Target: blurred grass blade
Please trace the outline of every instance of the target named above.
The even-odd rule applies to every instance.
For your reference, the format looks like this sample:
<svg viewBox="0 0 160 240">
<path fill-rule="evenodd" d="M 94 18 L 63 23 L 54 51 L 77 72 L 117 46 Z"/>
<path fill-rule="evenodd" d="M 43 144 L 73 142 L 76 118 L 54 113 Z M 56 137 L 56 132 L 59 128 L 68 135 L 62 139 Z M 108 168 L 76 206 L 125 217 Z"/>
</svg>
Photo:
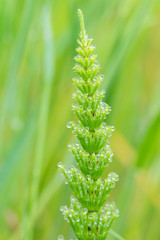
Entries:
<svg viewBox="0 0 160 240">
<path fill-rule="evenodd" d="M 139 133 L 137 137 L 137 141 L 139 146 L 138 156 L 137 163 L 136 162 L 137 167 L 149 167 L 154 163 L 152 162 L 156 159 L 155 154 L 160 154 L 160 138 L 158 141 L 158 139 L 160 135 L 160 103 L 159 99 L 160 87 L 159 75 L 158 80 L 153 93 L 152 100 L 151 98 L 150 104 L 147 108 L 143 118 L 139 127 L 140 131 L 138 131 Z"/>
<path fill-rule="evenodd" d="M 137 167 L 143 167 L 145 166 L 150 167 L 152 164 L 155 158 L 155 154 L 159 152 L 160 154 L 160 141 L 158 141 L 158 137 L 160 136 L 160 111 L 159 114 L 153 119 L 153 123 L 151 125 L 147 130 L 146 135 L 141 144 L 139 151 L 139 155 L 137 161 Z"/>
<path fill-rule="evenodd" d="M 114 239 L 121 240 L 126 240 L 123 238 L 118 234 L 111 229 L 110 229 L 109 233 L 113 236 L 116 238 Z"/>
<path fill-rule="evenodd" d="M 57 165 L 57 170 L 53 178 L 48 184 L 40 195 L 39 198 L 39 207 L 37 212 L 35 216 L 35 218 L 38 218 L 42 214 L 46 207 L 53 198 L 53 197 L 60 188 L 65 179 L 61 172 L 59 170 Z M 74 162 L 74 160 L 73 156 L 67 153 L 66 155 L 65 153 L 63 164 L 69 167 L 71 162 L 75 163 Z"/>
<path fill-rule="evenodd" d="M 110 93 L 114 86 L 116 86 L 115 84 L 118 78 L 117 75 L 119 72 L 131 48 L 135 42 L 144 22 L 144 20 L 147 15 L 147 14 L 155 0 L 152 1 L 148 0 L 144 0 L 142 1 L 137 3 L 137 8 L 131 17 L 131 18 L 125 28 L 124 33 L 122 30 L 122 35 L 117 39 L 117 43 L 115 43 L 115 47 L 111 56 L 104 75 L 107 77 L 107 81 L 104 82 L 104 86 Z"/>
<path fill-rule="evenodd" d="M 8 195 L 10 194 L 11 186 L 11 182 L 12 184 L 16 180 L 18 176 L 21 171 L 20 170 L 26 159 L 21 156 L 25 156 L 28 150 L 31 145 L 31 140 L 33 136 L 35 124 L 35 116 L 33 116 L 33 118 L 29 121 L 28 126 L 26 123 L 24 132 L 22 132 L 18 138 L 14 143 L 12 148 L 9 153 L 9 156 L 6 157 L 3 165 L 0 171 L 0 210 L 2 210 L 5 202 L 6 205 Z"/>
<path fill-rule="evenodd" d="M 0 130 L 0 151 L 1 155 L 3 140 L 3 132 L 5 128 L 5 122 L 7 118 L 9 112 L 12 108 L 12 112 L 15 107 L 15 104 L 13 109 L 13 106 L 16 95 L 17 85 L 18 81 L 17 80 L 17 74 L 20 63 L 22 58 L 26 43 L 27 37 L 32 20 L 34 16 L 36 7 L 39 2 L 38 0 L 26 0 L 25 3 L 21 21 L 17 36 L 11 56 L 9 62 L 9 64 L 7 76 L 5 90 L 5 96 L 3 101 L 3 105 L 1 107 Z"/>
<path fill-rule="evenodd" d="M 51 95 L 52 84 L 54 75 L 54 50 L 51 21 L 51 15 L 49 6 L 45 5 L 42 12 L 42 24 L 43 28 L 44 46 L 44 68 L 43 85 L 43 89 L 41 99 L 39 112 L 39 116 L 37 130 L 37 139 L 35 156 L 35 160 L 33 166 L 33 173 L 31 191 L 31 209 L 29 223 L 30 224 L 29 229 L 29 239 L 33 239 L 34 223 L 34 217 L 38 207 L 38 195 L 40 180 L 41 176 L 42 164 L 44 157 L 45 144 L 46 140 L 47 126 L 49 110 L 50 99 Z"/>
<path fill-rule="evenodd" d="M 64 181 L 64 177 L 59 175 L 61 174 L 57 170 L 56 174 L 55 174 L 53 179 L 47 186 L 44 190 L 42 194 L 40 195 L 39 202 L 39 207 L 35 217 L 38 218 L 43 212 L 47 205 L 52 199 L 53 197 L 59 189 Z"/>
</svg>

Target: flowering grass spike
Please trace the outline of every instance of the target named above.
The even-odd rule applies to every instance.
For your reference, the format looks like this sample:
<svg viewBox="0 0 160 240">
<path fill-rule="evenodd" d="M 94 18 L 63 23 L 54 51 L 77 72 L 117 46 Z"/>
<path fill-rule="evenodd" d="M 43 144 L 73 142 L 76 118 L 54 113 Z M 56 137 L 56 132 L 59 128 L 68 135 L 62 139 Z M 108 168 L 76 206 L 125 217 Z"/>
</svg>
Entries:
<svg viewBox="0 0 160 240">
<path fill-rule="evenodd" d="M 110 107 L 105 103 L 101 101 L 104 96 L 104 91 L 100 91 L 99 88 L 104 76 L 98 74 L 99 68 L 99 64 L 97 61 L 97 57 L 94 53 L 95 48 L 92 44 L 92 39 L 90 39 L 86 33 L 83 16 L 81 10 L 78 10 L 80 21 L 81 32 L 80 33 L 80 40 L 78 40 L 79 47 L 75 50 L 79 53 L 75 58 L 76 64 L 74 68 L 77 75 L 73 80 L 76 90 L 73 96 L 74 101 L 73 110 L 76 114 L 78 119 L 78 124 L 74 122 L 68 122 L 68 128 L 71 128 L 78 140 L 77 144 L 69 145 L 69 149 L 73 154 L 79 167 L 79 169 L 72 167 L 67 171 L 61 163 L 59 165 L 69 184 L 73 191 L 74 197 L 71 197 L 71 203 L 69 208 L 66 206 L 60 208 L 65 218 L 71 225 L 78 240 L 105 240 L 114 219 L 118 217 L 118 211 L 114 203 L 109 203 L 105 204 L 107 198 L 110 192 L 114 187 L 118 177 L 116 173 L 109 173 L 105 180 L 101 180 L 101 175 L 110 162 L 113 155 L 109 144 L 108 139 L 114 129 L 112 126 L 108 126 L 105 122 L 106 116 L 110 111 Z"/>
</svg>

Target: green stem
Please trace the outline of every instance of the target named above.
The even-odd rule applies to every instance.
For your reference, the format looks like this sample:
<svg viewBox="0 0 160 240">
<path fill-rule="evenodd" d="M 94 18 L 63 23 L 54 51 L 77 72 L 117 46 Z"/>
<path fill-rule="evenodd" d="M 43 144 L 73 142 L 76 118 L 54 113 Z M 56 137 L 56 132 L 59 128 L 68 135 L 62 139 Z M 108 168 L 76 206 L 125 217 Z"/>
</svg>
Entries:
<svg viewBox="0 0 160 240">
<path fill-rule="evenodd" d="M 80 21 L 81 34 L 80 34 L 82 39 L 85 37 L 86 33 L 84 22 L 84 18 L 81 10 L 79 9 L 78 8 L 78 13 Z"/>
<path fill-rule="evenodd" d="M 118 234 L 112 230 L 110 229 L 109 233 L 113 236 L 117 238 L 115 239 L 122 240 L 126 240 L 123 238 Z"/>
</svg>

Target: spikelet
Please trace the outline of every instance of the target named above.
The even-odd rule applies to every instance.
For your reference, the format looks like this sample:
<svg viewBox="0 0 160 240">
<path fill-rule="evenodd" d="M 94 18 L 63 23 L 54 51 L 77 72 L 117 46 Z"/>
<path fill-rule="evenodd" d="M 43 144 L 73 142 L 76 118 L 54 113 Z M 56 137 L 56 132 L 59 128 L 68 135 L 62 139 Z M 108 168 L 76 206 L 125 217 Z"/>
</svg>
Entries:
<svg viewBox="0 0 160 240">
<path fill-rule="evenodd" d="M 71 203 L 69 208 L 66 206 L 60 208 L 65 218 L 71 225 L 78 240 L 105 240 L 112 223 L 114 219 L 118 217 L 118 211 L 114 203 L 110 204 L 110 203 L 105 204 L 107 198 L 110 192 L 114 187 L 118 177 L 116 173 L 109 173 L 105 181 L 100 178 L 104 170 L 111 161 L 113 153 L 112 152 L 108 140 L 114 129 L 112 126 L 108 126 L 105 122 L 106 116 L 110 113 L 110 108 L 106 103 L 102 102 L 104 95 L 104 91 L 99 91 L 99 87 L 103 79 L 103 75 L 99 75 L 99 64 L 97 61 L 97 57 L 94 53 L 95 48 L 92 44 L 92 39 L 88 38 L 84 25 L 83 16 L 81 10 L 78 10 L 80 21 L 81 32 L 80 33 L 80 40 L 78 40 L 79 47 L 76 50 L 78 54 L 75 58 L 76 63 L 74 69 L 76 76 L 73 80 L 76 90 L 73 94 L 74 103 L 72 108 L 78 119 L 78 124 L 70 121 L 66 127 L 71 128 L 78 140 L 78 144 L 69 144 L 69 150 L 73 153 L 79 169 L 72 167 L 68 170 L 65 169 L 63 165 L 59 162 L 59 167 L 65 176 L 68 183 L 72 189 L 74 195 L 71 199 Z M 60 236 L 59 239 L 63 239 Z"/>
</svg>

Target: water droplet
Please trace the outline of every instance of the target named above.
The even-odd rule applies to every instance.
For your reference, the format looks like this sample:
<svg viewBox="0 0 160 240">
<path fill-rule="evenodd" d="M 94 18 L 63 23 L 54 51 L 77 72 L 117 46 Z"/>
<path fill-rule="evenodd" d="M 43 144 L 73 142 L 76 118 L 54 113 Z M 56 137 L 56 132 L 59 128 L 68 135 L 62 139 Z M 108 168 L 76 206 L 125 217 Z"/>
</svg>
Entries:
<svg viewBox="0 0 160 240">
<path fill-rule="evenodd" d="M 61 206 L 60 208 L 60 212 L 61 210 L 63 213 L 64 209 L 64 206 Z"/>
<path fill-rule="evenodd" d="M 92 215 L 90 215 L 92 214 L 88 215 L 88 219 L 92 220 L 90 219 L 92 219 Z"/>
<path fill-rule="evenodd" d="M 62 167 L 62 163 L 60 161 L 58 164 L 59 169 L 60 168 Z"/>
<path fill-rule="evenodd" d="M 59 235 L 58 238 L 58 240 L 64 240 L 64 237 L 61 235 Z"/>
<path fill-rule="evenodd" d="M 71 128 L 72 126 L 72 122 L 68 122 L 67 127 L 67 128 Z"/>
<path fill-rule="evenodd" d="M 113 125 L 111 128 L 111 131 L 115 131 L 115 127 Z"/>
</svg>

